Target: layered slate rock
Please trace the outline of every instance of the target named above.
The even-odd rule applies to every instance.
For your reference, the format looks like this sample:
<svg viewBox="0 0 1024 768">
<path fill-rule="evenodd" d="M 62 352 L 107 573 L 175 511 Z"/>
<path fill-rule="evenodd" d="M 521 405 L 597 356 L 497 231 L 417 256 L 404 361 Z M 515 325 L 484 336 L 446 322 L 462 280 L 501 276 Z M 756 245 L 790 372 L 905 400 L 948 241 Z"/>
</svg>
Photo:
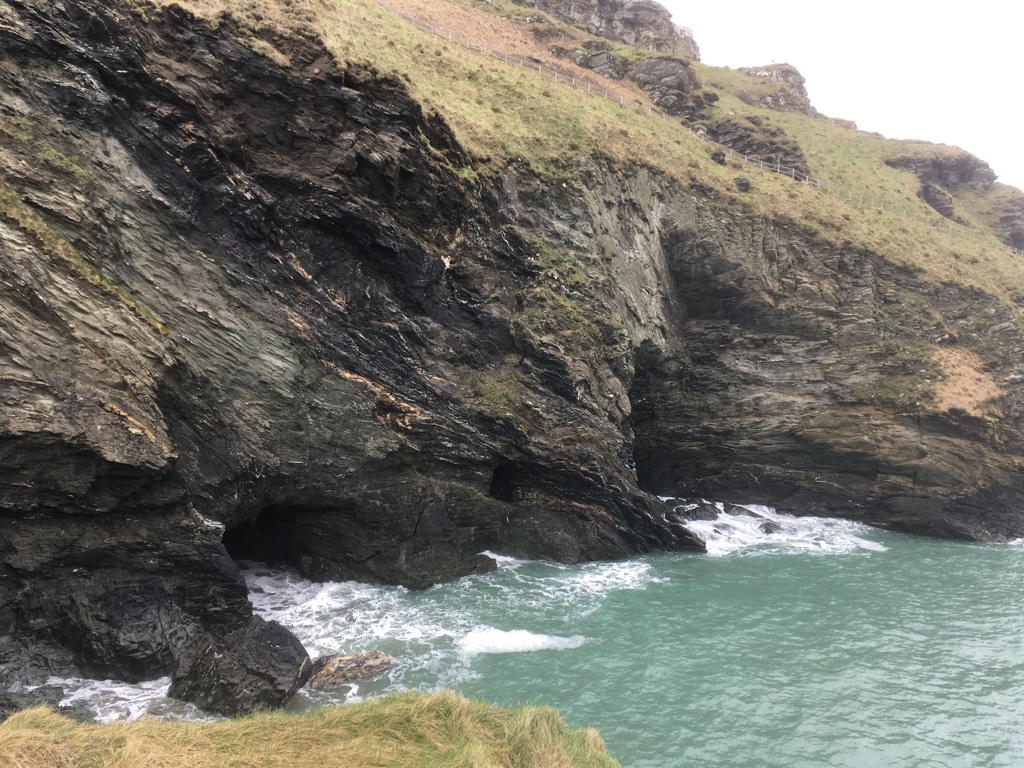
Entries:
<svg viewBox="0 0 1024 768">
<path fill-rule="evenodd" d="M 76 675 L 76 669 L 72 656 L 65 650 L 50 643 L 24 638 L 16 639 L 10 636 L 0 636 L 0 722 L 19 710 L 42 706 L 58 710 L 65 716 L 84 722 L 92 721 L 92 712 L 84 702 L 77 701 L 68 706 L 61 706 L 61 701 L 65 699 L 64 687 L 49 682 L 52 677 L 63 678 Z"/>
<path fill-rule="evenodd" d="M 312 672 L 312 664 L 303 647 L 292 634 L 275 621 L 268 622 L 257 615 L 243 628 L 224 637 L 207 635 L 185 652 L 173 676 L 168 696 L 197 704 L 207 711 L 230 716 L 249 714 L 262 709 L 282 707 L 306 683 Z"/>
<path fill-rule="evenodd" d="M 701 83 L 689 61 L 673 56 L 664 55 L 648 57 L 638 62 L 633 62 L 608 50 L 600 43 L 590 42 L 583 49 L 567 50 L 555 45 L 553 53 L 566 56 L 578 66 L 590 69 L 606 78 L 619 80 L 627 77 L 648 94 L 655 106 L 671 115 L 684 115 L 691 118 L 701 114 L 704 108 L 717 101 L 717 96 L 700 92 Z"/>
<path fill-rule="evenodd" d="M 770 109 L 787 112 L 797 112 L 810 116 L 817 116 L 818 112 L 811 104 L 805 85 L 805 79 L 796 68 L 788 64 L 774 64 L 765 66 L 740 68 L 740 72 L 777 85 L 775 92 L 761 96 L 760 104 Z"/>
<path fill-rule="evenodd" d="M 474 190 L 452 170 L 470 163 L 440 118 L 424 114 L 399 82 L 360 65 L 338 66 L 318 41 L 300 37 L 273 40 L 292 61 L 283 69 L 235 38 L 235 26 L 198 21 L 178 7 L 138 14 L 117 4 L 73 0 L 60 4 L 32 2 L 0 6 L 0 110 L 14 128 L 0 155 L 5 212 L 0 219 L 0 325 L 5 353 L 0 364 L 0 599 L 0 632 L 44 637 L 68 649 L 85 673 L 135 681 L 173 672 L 196 642 L 222 642 L 251 624 L 251 607 L 234 559 L 254 552 L 317 578 L 352 578 L 419 587 L 495 567 L 485 548 L 576 561 L 701 545 L 665 517 L 666 509 L 637 486 L 628 416 L 629 344 L 615 321 L 567 309 L 584 294 L 551 281 L 537 243 L 506 219 L 500 180 Z M 43 146 L 67 161 L 56 166 L 37 160 Z M 499 480 L 506 466 L 516 467 L 512 492 Z"/>
<path fill-rule="evenodd" d="M 801 147 L 786 134 L 785 130 L 768 122 L 759 116 L 749 116 L 742 118 L 721 116 L 695 126 L 696 132 L 741 155 L 781 169 L 786 169 L 797 176 L 810 177 L 810 169 Z"/>
<path fill-rule="evenodd" d="M 699 88 L 700 84 L 691 66 L 685 61 L 669 56 L 647 58 L 630 69 L 628 76 L 650 96 L 655 105 L 669 114 L 676 115 L 684 113 L 689 105 L 691 93 Z"/>
<path fill-rule="evenodd" d="M 988 164 L 962 149 L 940 153 L 936 152 L 932 157 L 900 157 L 886 160 L 886 164 L 892 167 L 908 170 L 916 175 L 921 183 L 918 196 L 945 218 L 958 222 L 962 221 L 956 212 L 956 203 L 954 195 L 962 186 L 968 185 L 987 191 L 994 183 L 997 177 Z M 1013 246 L 1022 239 L 1020 233 L 1024 228 L 1024 199 L 1019 192 L 1004 204 L 1006 208 L 995 229 L 1003 229 L 1004 241 Z"/>
</svg>

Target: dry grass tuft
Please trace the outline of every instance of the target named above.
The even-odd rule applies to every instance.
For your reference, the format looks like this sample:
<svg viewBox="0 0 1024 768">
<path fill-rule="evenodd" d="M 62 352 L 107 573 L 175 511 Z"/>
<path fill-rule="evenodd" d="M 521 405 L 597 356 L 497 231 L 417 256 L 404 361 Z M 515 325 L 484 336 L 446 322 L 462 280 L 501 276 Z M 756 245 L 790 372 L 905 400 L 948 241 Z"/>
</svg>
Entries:
<svg viewBox="0 0 1024 768">
<path fill-rule="evenodd" d="M 588 69 L 581 68 L 568 59 L 555 56 L 551 51 L 551 46 L 560 45 L 567 48 L 580 47 L 583 41 L 592 37 L 552 19 L 549 23 L 557 24 L 561 34 L 540 44 L 531 32 L 532 24 L 512 20 L 494 13 L 453 3 L 438 2 L 434 0 L 383 0 L 386 6 L 434 25 L 441 29 L 448 30 L 462 39 L 489 49 L 532 59 L 546 68 L 574 78 L 581 83 L 590 83 L 594 88 L 616 94 L 627 104 L 652 105 L 645 91 L 628 80 L 617 81 L 605 78 Z M 542 11 L 530 9 L 532 17 L 550 19 Z"/>
<path fill-rule="evenodd" d="M 0 725 L 0 768 L 227 768 L 293 768 L 298 765 L 331 768 L 613 768 L 618 765 L 606 752 L 599 736 L 592 730 L 569 730 L 553 708 L 530 707 L 508 710 L 484 703 L 471 701 L 449 691 L 430 695 L 409 693 L 356 705 L 326 708 L 299 715 L 278 712 L 258 714 L 236 720 L 201 724 L 144 720 L 106 725 L 79 725 L 43 708 L 19 712 Z"/>
<path fill-rule="evenodd" d="M 933 355 L 934 361 L 941 367 L 943 379 L 934 390 L 934 410 L 944 411 L 957 408 L 976 416 L 984 415 L 983 405 L 987 402 L 1003 395 L 1003 390 L 991 375 L 983 370 L 983 363 L 976 354 L 966 349 L 953 347 L 937 349 Z"/>
</svg>

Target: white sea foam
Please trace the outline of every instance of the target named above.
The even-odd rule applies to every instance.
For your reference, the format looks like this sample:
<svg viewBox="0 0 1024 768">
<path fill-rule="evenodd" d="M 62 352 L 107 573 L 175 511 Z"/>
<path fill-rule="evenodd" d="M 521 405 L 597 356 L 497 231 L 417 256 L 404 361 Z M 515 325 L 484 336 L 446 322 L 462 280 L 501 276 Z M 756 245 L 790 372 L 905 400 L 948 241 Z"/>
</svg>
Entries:
<svg viewBox="0 0 1024 768">
<path fill-rule="evenodd" d="M 531 561 L 519 559 L 511 556 L 497 554 L 490 551 L 485 551 L 480 553 L 496 561 L 498 569 L 515 569 Z"/>
<path fill-rule="evenodd" d="M 256 611 L 265 618 L 277 620 L 293 631 L 312 656 L 377 649 L 395 657 L 400 662 L 384 679 L 368 684 L 367 690 L 375 695 L 403 690 L 408 678 L 417 688 L 452 687 L 477 677 L 471 661 L 478 654 L 575 647 L 584 640 L 567 632 L 558 632 L 598 610 L 608 595 L 621 590 L 642 589 L 650 580 L 650 565 L 639 560 L 574 566 L 502 558 L 498 571 L 415 592 L 398 587 L 364 585 L 352 582 L 312 583 L 297 574 L 248 562 L 243 569 Z M 480 623 L 498 615 L 506 622 L 526 622 L 535 632 L 519 630 L 508 635 Z"/>
<path fill-rule="evenodd" d="M 738 552 L 747 554 L 782 553 L 806 553 L 837 554 L 853 552 L 859 549 L 876 552 L 885 552 L 887 547 L 858 535 L 870 531 L 869 527 L 849 520 L 815 517 L 798 517 L 779 513 L 769 507 L 758 505 L 742 505 L 747 514 L 725 513 L 723 505 L 717 505 L 720 511 L 716 520 L 696 520 L 685 523 L 685 527 L 704 540 L 709 555 L 722 556 Z M 683 510 L 692 508 L 691 504 L 680 504 Z"/>
<path fill-rule="evenodd" d="M 585 641 L 585 637 L 577 635 L 566 637 L 534 633 L 526 630 L 503 631 L 489 626 L 480 626 L 459 640 L 458 644 L 463 653 L 469 655 L 532 652 L 546 650 L 563 650 L 579 648 Z"/>
<path fill-rule="evenodd" d="M 171 679 L 167 677 L 133 684 L 114 680 L 96 680 L 92 679 L 49 677 L 47 685 L 59 685 L 65 690 L 64 698 L 58 703 L 62 706 L 72 706 L 79 702 L 84 702 L 99 722 L 132 721 L 144 716 L 151 716 L 166 719 L 181 719 L 195 721 L 216 719 L 204 713 L 197 706 L 166 698 Z"/>
<path fill-rule="evenodd" d="M 552 618 L 578 620 L 593 614 L 611 594 L 621 591 L 643 589 L 651 580 L 651 565 L 642 561 L 628 561 L 588 563 L 580 565 L 567 565 L 552 563 L 529 563 L 530 568 L 521 568 L 496 574 L 494 578 L 467 580 L 460 585 L 466 592 L 479 593 L 482 586 L 495 591 L 495 609 L 516 608 L 534 615 L 546 615 Z"/>
<path fill-rule="evenodd" d="M 242 563 L 254 610 L 265 618 L 277 620 L 294 632 L 312 656 L 377 649 L 394 657 L 399 663 L 382 678 L 330 694 L 304 692 L 298 706 L 309 706 L 396 692 L 408 686 L 426 690 L 458 686 L 480 676 L 474 662 L 480 655 L 574 649 L 586 641 L 573 631 L 617 593 L 644 589 L 656 580 L 650 560 L 635 560 L 570 565 L 524 560 L 486 553 L 498 562 L 498 570 L 420 591 L 347 582 L 312 583 L 295 572 L 254 563 Z M 721 504 L 718 520 L 689 522 L 686 526 L 706 540 L 710 554 L 881 551 L 886 548 L 869 538 L 868 528 L 848 521 L 784 516 L 766 507 L 746 506 L 746 514 L 727 514 Z M 66 704 L 85 700 L 101 720 L 133 719 L 145 715 L 203 720 L 204 716 L 196 707 L 166 699 L 167 678 L 134 685 L 114 681 L 52 680 L 67 690 Z M 521 629 L 503 630 L 491 626 L 499 622 Z"/>
<path fill-rule="evenodd" d="M 881 552 L 887 551 L 887 547 L 877 542 L 868 540 L 855 536 L 850 536 L 851 540 L 859 547 L 866 550 Z"/>
</svg>

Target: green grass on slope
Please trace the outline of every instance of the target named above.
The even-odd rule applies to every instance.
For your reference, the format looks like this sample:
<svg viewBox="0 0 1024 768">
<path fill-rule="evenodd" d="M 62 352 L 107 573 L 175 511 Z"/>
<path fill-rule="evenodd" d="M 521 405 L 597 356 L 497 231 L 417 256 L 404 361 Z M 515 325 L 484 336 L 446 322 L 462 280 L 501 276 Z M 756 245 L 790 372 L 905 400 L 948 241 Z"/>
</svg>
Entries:
<svg viewBox="0 0 1024 768">
<path fill-rule="evenodd" d="M 745 103 L 736 95 L 743 92 L 760 96 L 767 86 L 766 82 L 731 69 L 696 65 L 704 85 L 715 84 L 720 95 L 719 110 L 742 116 L 753 115 L 782 129 L 802 147 L 813 175 L 831 185 L 834 194 L 824 196 L 830 205 L 824 210 L 813 204 L 801 213 L 784 204 L 780 209 L 796 221 L 821 229 L 829 241 L 846 241 L 875 251 L 897 264 L 916 268 L 933 280 L 977 287 L 1016 304 L 1024 303 L 1024 258 L 1002 245 L 992 233 L 993 218 L 984 211 L 1001 207 L 1009 188 L 997 184 L 987 192 L 964 186 L 956 213 L 967 225 L 950 223 L 918 197 L 920 182 L 911 171 L 886 166 L 885 160 L 914 157 L 926 160 L 963 154 L 958 148 L 917 141 L 894 141 L 875 134 L 853 130 L 826 119 L 815 119 L 799 113 L 778 112 Z"/>
<path fill-rule="evenodd" d="M 127 723 L 81 725 L 41 708 L 17 713 L 0 726 L 0 768 L 294 768 L 298 766 L 340 768 L 613 768 L 618 765 L 606 752 L 595 730 L 569 730 L 553 708 L 527 707 L 510 710 L 469 700 L 448 691 L 428 696 L 410 693 L 354 705 L 325 708 L 299 715 L 275 712 L 215 723 L 191 723 L 144 720 Z"/>
<path fill-rule="evenodd" d="M 696 65 L 704 86 L 719 93 L 718 115 L 754 115 L 782 129 L 803 148 L 814 174 L 841 191 L 837 196 L 731 159 L 724 167 L 711 161 L 712 146 L 687 133 L 678 124 L 634 111 L 451 43 L 405 23 L 370 0 L 293 0 L 285 5 L 268 0 L 182 0 L 193 12 L 213 18 L 228 11 L 255 38 L 298 27 L 321 35 L 338 60 L 368 62 L 382 72 L 400 77 L 426 109 L 440 112 L 475 160 L 474 169 L 457 169 L 468 177 L 520 158 L 551 179 L 573 158 L 602 153 L 618 163 L 643 163 L 717 198 L 738 215 L 754 215 L 797 227 L 825 244 L 873 251 L 899 265 L 917 268 L 925 278 L 981 288 L 1011 303 L 1024 302 L 1024 260 L 999 243 L 977 216 L 967 217 L 969 226 L 952 225 L 916 196 L 920 184 L 911 172 L 887 167 L 883 160 L 905 155 L 949 152 L 949 148 L 915 142 L 896 142 L 800 114 L 771 111 L 745 102 L 765 89 L 764 81 L 729 69 Z M 752 192 L 737 193 L 734 178 L 742 175 L 753 180 Z M 464 3 L 435 0 L 438 6 L 465 11 Z"/>
</svg>

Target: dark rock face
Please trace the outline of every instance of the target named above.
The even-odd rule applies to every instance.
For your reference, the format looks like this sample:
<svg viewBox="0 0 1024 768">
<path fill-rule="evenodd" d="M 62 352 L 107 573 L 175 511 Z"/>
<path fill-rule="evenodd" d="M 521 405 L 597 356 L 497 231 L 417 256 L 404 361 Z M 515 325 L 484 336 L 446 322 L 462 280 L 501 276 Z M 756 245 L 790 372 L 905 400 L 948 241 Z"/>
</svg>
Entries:
<svg viewBox="0 0 1024 768">
<path fill-rule="evenodd" d="M 196 704 L 207 711 L 230 716 L 248 714 L 261 709 L 282 707 L 306 683 L 312 671 L 311 661 L 303 648 L 293 635 L 276 622 L 269 622 L 255 616 L 245 627 L 225 637 L 206 636 L 188 650 L 182 657 L 172 679 L 169 696 Z"/>
<path fill-rule="evenodd" d="M 0 532 L 0 546 L 5 564 L 21 587 L 13 602 L 24 629 L 42 631 L 71 650 L 78 667 L 87 674 L 136 681 L 170 673 L 181 653 L 201 631 L 233 631 L 246 622 L 250 613 L 246 587 L 233 561 L 224 553 L 218 529 L 198 517 L 153 511 L 145 516 L 35 514 L 30 521 L 11 519 Z"/>
<path fill-rule="evenodd" d="M 59 711 L 64 715 L 86 723 L 92 719 L 91 711 L 81 701 L 69 707 L 61 707 L 60 702 L 66 697 L 62 686 L 47 683 L 51 677 L 67 677 L 76 675 L 76 668 L 72 656 L 65 650 L 57 646 L 36 640 L 16 640 L 9 636 L 0 636 L 0 723 L 16 711 L 38 706 L 46 706 Z"/>
<path fill-rule="evenodd" d="M 314 578 L 358 578 L 420 587 L 492 567 L 484 548 L 574 561 L 701 545 L 664 517 L 666 509 L 637 487 L 629 422 L 630 343 L 621 324 L 604 319 L 623 307 L 610 284 L 588 299 L 548 261 L 516 196 L 543 192 L 529 172 L 513 172 L 471 197 L 451 168 L 468 162 L 441 121 L 423 113 L 397 82 L 359 67 L 338 68 L 314 40 L 285 41 L 293 69 L 283 70 L 232 39 L 228 22 L 215 29 L 175 8 L 138 17 L 117 5 L 83 1 L 3 5 L 0 29 L 0 111 L 20 132 L 0 153 L 3 181 L 0 393 L 5 403 L 0 430 L 0 631 L 46 638 L 70 649 L 79 668 L 91 674 L 134 680 L 172 672 L 198 642 L 213 646 L 252 625 L 245 587 L 231 556 L 257 551 L 272 562 L 293 562 Z M 36 160 L 42 146 L 66 159 L 56 168 Z M 190 696 L 221 706 L 222 692 Z M 592 319 L 578 303 L 597 300 Z"/>
<path fill-rule="evenodd" d="M 690 105 L 690 94 L 701 86 L 688 62 L 669 56 L 649 57 L 631 68 L 628 77 L 649 94 L 655 105 L 669 114 L 675 115 L 683 114 Z"/>
<path fill-rule="evenodd" d="M 775 505 L 782 511 L 852 517 L 882 527 L 937 536 L 997 541 L 1020 537 L 1024 525 L 1016 500 L 1022 487 L 1018 409 L 1020 364 L 1013 356 L 1023 346 L 1009 309 L 984 294 L 916 283 L 914 277 L 863 254 L 807 249 L 799 237 L 753 228 L 739 241 L 737 229 L 711 237 L 707 228 L 683 226 L 667 237 L 667 258 L 686 313 L 687 344 L 676 352 L 652 345 L 638 351 L 632 399 L 638 473 L 641 485 L 657 493 Z M 879 339 L 897 329 L 902 345 L 939 338 L 935 328 L 887 297 L 890 290 L 908 290 L 923 298 L 955 328 L 969 329 L 977 317 L 986 317 L 984 337 L 960 338 L 960 344 L 982 343 L 1003 350 L 996 374 L 1007 383 L 999 423 L 957 412 L 926 413 L 920 403 L 900 399 L 920 376 L 921 360 L 901 363 L 897 351 Z M 758 252 L 754 260 L 741 257 L 744 252 Z"/>
</svg>

